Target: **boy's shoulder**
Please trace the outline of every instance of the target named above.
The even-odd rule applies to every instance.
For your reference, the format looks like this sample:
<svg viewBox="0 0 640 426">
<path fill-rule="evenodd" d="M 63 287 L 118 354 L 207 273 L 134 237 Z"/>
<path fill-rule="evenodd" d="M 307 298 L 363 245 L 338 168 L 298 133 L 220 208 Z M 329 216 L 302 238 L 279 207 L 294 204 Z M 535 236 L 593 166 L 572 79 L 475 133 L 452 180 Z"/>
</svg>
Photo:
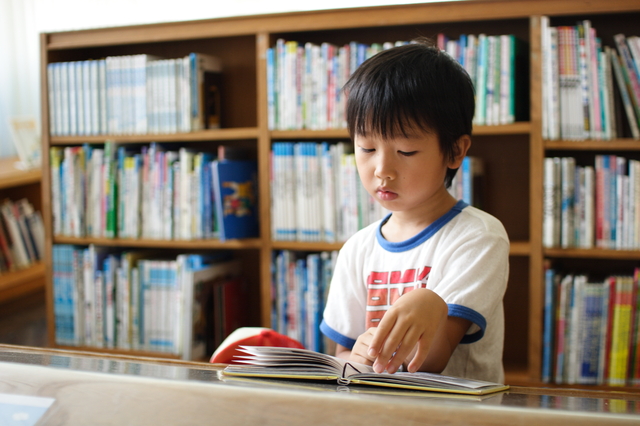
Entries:
<svg viewBox="0 0 640 426">
<path fill-rule="evenodd" d="M 478 208 L 471 206 L 466 206 L 458 217 L 458 221 L 454 225 L 459 228 L 463 225 L 465 233 L 474 230 L 478 232 L 483 232 L 495 234 L 502 237 L 508 241 L 508 236 L 502 222 L 494 216 Z"/>
</svg>

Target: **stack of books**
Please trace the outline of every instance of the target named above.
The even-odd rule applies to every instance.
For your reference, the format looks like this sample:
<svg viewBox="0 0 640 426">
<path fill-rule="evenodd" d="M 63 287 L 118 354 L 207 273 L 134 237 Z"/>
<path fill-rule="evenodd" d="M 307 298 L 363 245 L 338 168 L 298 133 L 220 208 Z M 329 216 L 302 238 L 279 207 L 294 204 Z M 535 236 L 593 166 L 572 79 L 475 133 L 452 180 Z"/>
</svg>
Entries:
<svg viewBox="0 0 640 426">
<path fill-rule="evenodd" d="M 640 353 L 638 346 L 640 338 L 640 326 L 638 280 L 640 269 L 636 268 L 631 275 L 613 275 L 599 278 L 581 274 L 564 274 L 550 267 L 546 271 L 543 338 L 542 379 L 547 382 L 574 384 L 594 384 L 616 386 L 637 386 L 640 382 Z"/>
<path fill-rule="evenodd" d="M 117 135 L 188 132 L 208 128 L 220 128 L 221 61 L 217 58 L 206 54 L 192 53 L 184 57 L 175 59 L 165 59 L 145 54 L 106 57 L 102 59 L 68 62 L 51 63 L 47 65 L 49 110 L 52 115 L 50 119 L 50 135 L 55 136 L 73 136 L 109 134 Z"/>
<path fill-rule="evenodd" d="M 53 235 L 80 237 L 151 239 L 168 240 L 178 239 L 187 240 L 219 238 L 223 239 L 257 237 L 258 233 L 257 202 L 257 164 L 255 160 L 218 159 L 211 153 L 194 151 L 184 147 L 174 151 L 154 143 L 133 150 L 131 145 L 117 147 L 115 143 L 106 143 L 103 148 L 86 145 L 66 148 L 54 147 L 50 148 L 53 225 Z"/>
<path fill-rule="evenodd" d="M 247 294 L 241 275 L 240 262 L 225 252 L 211 255 L 183 254 L 171 257 L 154 253 L 138 251 L 120 252 L 114 249 L 93 246 L 83 247 L 67 245 L 53 245 L 53 280 L 56 344 L 62 345 L 145 351 L 170 354 L 186 359 L 205 360 L 227 335 L 236 328 L 244 325 L 239 304 Z"/>
<path fill-rule="evenodd" d="M 301 343 L 308 349 L 318 352 L 324 352 L 327 348 L 326 340 L 322 335 L 319 328 L 326 300 L 327 293 L 337 258 L 338 251 L 314 253 L 304 253 L 285 250 L 274 252 L 272 268 L 273 273 L 271 282 L 272 292 L 272 328 L 278 332 L 287 336 Z"/>
<path fill-rule="evenodd" d="M 25 268 L 43 258 L 45 233 L 42 218 L 40 212 L 36 211 L 27 199 L 22 199 L 14 202 L 6 198 L 0 205 L 0 274 L 7 272 Z"/>
<path fill-rule="evenodd" d="M 597 248 L 628 250 L 640 250 L 640 180 L 640 161 L 616 155 L 596 155 L 594 165 L 578 165 L 574 157 L 553 157 L 545 158 L 544 169 L 544 190 L 543 243 L 545 247 L 580 248 Z"/>
<path fill-rule="evenodd" d="M 616 34 L 613 39 L 615 47 L 605 46 L 589 20 L 580 21 L 574 26 L 551 27 L 548 17 L 542 17 L 541 28 L 542 37 L 543 91 L 543 138 L 550 140 L 608 140 L 625 137 L 640 139 L 640 40 L 637 36 L 627 37 L 623 34 Z"/>
<path fill-rule="evenodd" d="M 271 177 L 272 199 L 272 235 L 274 240 L 301 241 L 324 241 L 329 242 L 344 241 L 360 229 L 382 218 L 387 212 L 369 195 L 361 184 L 356 170 L 355 159 L 350 143 L 340 142 L 334 144 L 310 142 L 274 142 L 272 146 L 272 173 Z"/>
<path fill-rule="evenodd" d="M 409 43 L 404 41 L 364 44 L 356 41 L 343 45 L 328 43 L 314 44 L 278 39 L 275 46 L 267 50 L 267 72 L 268 118 L 269 128 L 273 130 L 326 129 L 345 128 L 345 98 L 342 88 L 354 71 L 366 60 L 382 50 Z M 528 67 L 526 55 L 521 42 L 512 35 L 461 35 L 459 40 L 450 40 L 445 34 L 438 34 L 437 47 L 447 52 L 466 69 L 476 88 L 476 114 L 473 121 L 477 125 L 499 125 L 527 119 L 528 101 L 527 89 Z"/>
</svg>

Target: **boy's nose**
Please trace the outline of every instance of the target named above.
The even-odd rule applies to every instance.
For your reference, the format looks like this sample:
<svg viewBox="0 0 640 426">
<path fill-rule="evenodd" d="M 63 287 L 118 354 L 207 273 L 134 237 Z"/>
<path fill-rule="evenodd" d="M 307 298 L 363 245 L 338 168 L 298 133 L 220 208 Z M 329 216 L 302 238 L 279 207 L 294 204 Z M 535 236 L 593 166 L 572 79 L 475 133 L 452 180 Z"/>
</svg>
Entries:
<svg viewBox="0 0 640 426">
<path fill-rule="evenodd" d="M 381 180 L 385 180 L 394 179 L 396 176 L 395 168 L 392 163 L 392 162 L 388 160 L 383 159 L 378 162 L 375 171 L 375 176 Z"/>
</svg>

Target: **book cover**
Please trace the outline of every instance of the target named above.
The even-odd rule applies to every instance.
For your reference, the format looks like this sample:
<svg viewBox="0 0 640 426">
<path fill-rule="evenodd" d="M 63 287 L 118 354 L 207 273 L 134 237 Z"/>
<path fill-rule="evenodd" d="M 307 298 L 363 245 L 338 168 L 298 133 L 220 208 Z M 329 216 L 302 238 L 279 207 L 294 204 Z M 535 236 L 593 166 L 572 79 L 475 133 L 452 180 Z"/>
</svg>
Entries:
<svg viewBox="0 0 640 426">
<path fill-rule="evenodd" d="M 629 344 L 631 336 L 633 281 L 632 277 L 624 276 L 618 276 L 616 279 L 616 285 L 613 309 L 611 345 L 611 351 L 608 375 L 608 384 L 611 386 L 622 386 L 626 384 L 629 355 Z"/>
<path fill-rule="evenodd" d="M 216 283 L 221 284 L 229 282 L 231 277 L 239 277 L 241 269 L 241 263 L 236 259 L 232 259 L 226 251 L 212 255 L 181 255 L 177 256 L 178 275 L 182 285 L 182 313 L 178 328 L 180 339 L 181 357 L 185 360 L 200 360 L 205 358 L 213 351 L 212 344 L 209 340 L 215 325 L 213 321 L 220 312 L 220 317 L 224 320 L 225 315 L 219 310 L 214 314 L 211 309 L 213 308 L 213 287 Z M 219 301 L 232 303 L 236 306 L 241 306 L 243 299 L 237 300 L 232 296 L 233 288 Z M 229 305 L 229 311 L 238 312 Z M 234 321 L 229 321 L 230 326 Z"/>
<path fill-rule="evenodd" d="M 243 346 L 241 350 L 247 354 L 242 356 L 238 361 L 249 365 L 229 365 L 222 371 L 222 375 L 246 377 L 294 379 L 307 380 L 322 380 L 335 381 L 339 384 L 345 386 L 355 384 L 457 394 L 483 395 L 508 390 L 509 386 L 496 383 L 466 379 L 424 372 L 412 373 L 399 372 L 394 374 L 382 373 L 375 373 L 372 367 L 357 363 L 346 361 L 333 356 L 303 349 L 262 346 Z"/>
<path fill-rule="evenodd" d="M 614 40 L 619 53 L 621 69 L 628 89 L 630 99 L 635 111 L 635 117 L 637 125 L 640 126 L 640 80 L 637 67 L 634 61 L 625 36 L 625 35 L 621 33 L 614 36 Z"/>
<path fill-rule="evenodd" d="M 208 339 L 207 354 L 212 352 L 235 330 L 247 325 L 247 316 L 244 312 L 246 305 L 248 295 L 245 281 L 241 275 L 238 267 L 234 266 L 235 270 L 212 281 L 212 307 L 211 311 L 212 321 L 212 333 Z"/>
<path fill-rule="evenodd" d="M 221 123 L 221 101 L 222 79 L 222 64 L 219 58 L 210 55 L 194 52 L 189 54 L 190 66 L 191 110 L 191 130 L 198 130 L 215 128 L 219 128 Z"/>
<path fill-rule="evenodd" d="M 53 304 L 55 328 L 55 338 L 56 344 L 63 345 L 77 345 L 80 337 L 77 328 L 76 311 L 75 306 L 78 301 L 73 298 L 77 294 L 74 290 L 73 254 L 75 247 L 71 245 L 54 245 L 52 249 L 53 277 Z"/>
<path fill-rule="evenodd" d="M 622 100 L 622 104 L 625 112 L 624 116 L 627 118 L 627 123 L 630 129 L 632 137 L 635 139 L 640 139 L 640 130 L 635 115 L 630 93 L 624 77 L 621 59 L 615 51 L 605 45 L 605 51 L 608 51 L 612 65 L 613 75 L 617 84 L 618 90 Z"/>
<path fill-rule="evenodd" d="M 559 278 L 554 269 L 546 264 L 545 275 L 544 310 L 543 313 L 543 337 L 542 366 L 541 379 L 544 383 L 548 383 L 552 381 L 553 361 L 554 334 L 554 320 L 556 308 L 555 297 L 557 290 L 557 285 L 556 278 Z"/>
<path fill-rule="evenodd" d="M 214 199 L 220 240 L 224 241 L 229 239 L 252 238 L 259 236 L 258 200 L 257 177 L 257 161 L 227 160 L 217 160 L 212 162 L 212 174 Z"/>
</svg>

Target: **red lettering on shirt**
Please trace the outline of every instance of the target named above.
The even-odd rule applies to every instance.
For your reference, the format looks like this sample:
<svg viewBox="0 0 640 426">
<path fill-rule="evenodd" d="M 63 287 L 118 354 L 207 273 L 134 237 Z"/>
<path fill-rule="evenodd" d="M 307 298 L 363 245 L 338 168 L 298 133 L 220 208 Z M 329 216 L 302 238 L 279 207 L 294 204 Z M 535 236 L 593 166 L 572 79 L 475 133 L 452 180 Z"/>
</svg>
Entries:
<svg viewBox="0 0 640 426">
<path fill-rule="evenodd" d="M 414 268 L 403 271 L 394 271 L 388 272 L 372 271 L 367 278 L 367 306 L 366 321 L 367 327 L 376 326 L 390 307 L 403 295 L 416 288 L 426 288 L 431 267 L 426 266 L 421 269 Z"/>
</svg>

